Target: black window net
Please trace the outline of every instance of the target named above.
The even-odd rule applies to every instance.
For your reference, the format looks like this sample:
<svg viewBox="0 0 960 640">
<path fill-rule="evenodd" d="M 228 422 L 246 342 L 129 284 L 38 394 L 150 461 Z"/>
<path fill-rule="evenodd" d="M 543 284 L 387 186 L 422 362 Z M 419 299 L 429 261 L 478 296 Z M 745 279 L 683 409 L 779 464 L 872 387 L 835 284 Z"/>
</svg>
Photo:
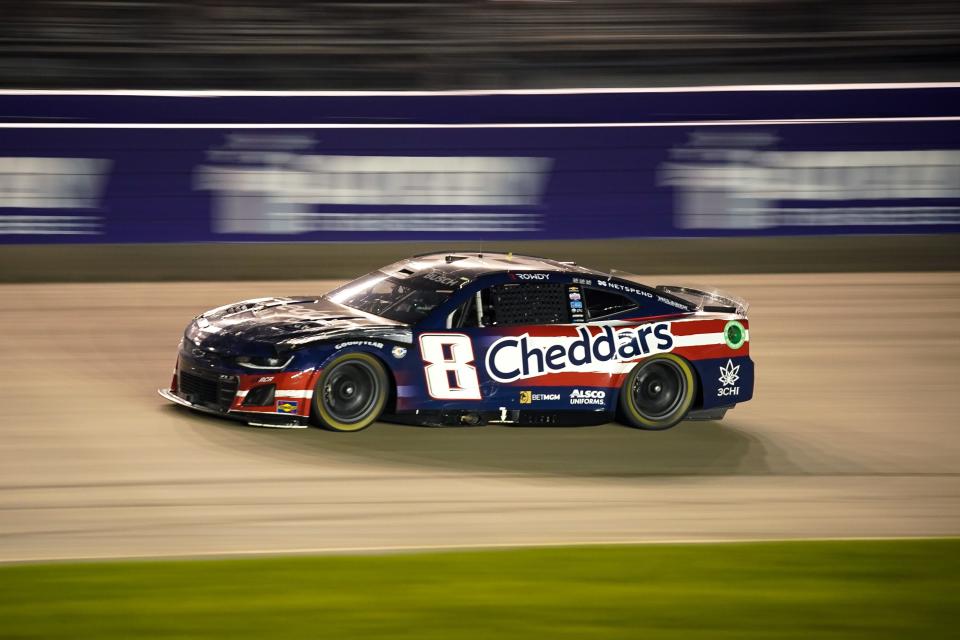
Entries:
<svg viewBox="0 0 960 640">
<path fill-rule="evenodd" d="M 566 288 L 565 284 L 543 283 L 530 283 L 532 284 L 502 285 L 493 288 L 493 304 L 497 325 L 538 324 L 556 324 L 569 322 Z"/>
</svg>

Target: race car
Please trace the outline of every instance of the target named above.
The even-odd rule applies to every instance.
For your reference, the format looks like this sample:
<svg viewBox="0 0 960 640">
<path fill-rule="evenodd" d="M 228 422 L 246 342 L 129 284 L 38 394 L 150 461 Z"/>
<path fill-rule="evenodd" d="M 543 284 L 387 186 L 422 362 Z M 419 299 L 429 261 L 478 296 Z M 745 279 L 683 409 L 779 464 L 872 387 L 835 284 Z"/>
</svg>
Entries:
<svg viewBox="0 0 960 640">
<path fill-rule="evenodd" d="M 170 388 L 158 390 L 164 398 L 192 409 L 236 418 L 254 426 L 305 427 L 313 424 L 333 431 L 358 432 L 379 420 L 432 426 L 525 425 L 592 425 L 616 420 L 640 429 L 663 430 L 687 419 L 720 419 L 730 408 L 753 397 L 754 365 L 749 354 L 749 329 L 746 302 L 719 292 L 679 286 L 651 286 L 563 261 L 501 253 L 449 252 L 416 256 L 388 265 L 323 295 L 251 299 L 210 310 L 191 320 L 183 335 Z"/>
</svg>

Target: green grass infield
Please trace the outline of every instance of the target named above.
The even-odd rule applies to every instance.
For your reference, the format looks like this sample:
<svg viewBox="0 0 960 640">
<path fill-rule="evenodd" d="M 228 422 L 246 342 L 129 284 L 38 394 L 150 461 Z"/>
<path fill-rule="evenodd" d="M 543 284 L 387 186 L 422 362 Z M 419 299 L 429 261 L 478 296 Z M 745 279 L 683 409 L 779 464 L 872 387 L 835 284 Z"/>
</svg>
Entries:
<svg viewBox="0 0 960 640">
<path fill-rule="evenodd" d="M 956 638 L 956 614 L 960 609 L 960 539 L 919 540 L 790 542 L 549 548 L 384 555 L 22 564 L 0 566 L 0 637 L 5 638 L 409 638 L 414 639 L 655 638 Z"/>
</svg>

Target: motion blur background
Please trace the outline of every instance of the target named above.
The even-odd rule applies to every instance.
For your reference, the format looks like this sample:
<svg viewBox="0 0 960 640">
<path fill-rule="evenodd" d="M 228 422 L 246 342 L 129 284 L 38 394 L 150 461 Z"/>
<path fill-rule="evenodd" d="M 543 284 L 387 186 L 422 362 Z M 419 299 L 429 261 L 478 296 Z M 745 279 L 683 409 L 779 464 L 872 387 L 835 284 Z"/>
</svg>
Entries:
<svg viewBox="0 0 960 640">
<path fill-rule="evenodd" d="M 960 349 L 960 3 L 941 1 L 780 0 L 313 2 L 35 0 L 0 4 L 0 348 L 11 367 L 0 388 L 0 561 L 15 561 L 651 541 L 954 535 L 960 534 L 960 449 L 955 408 Z M 755 398 L 717 423 L 685 423 L 665 433 L 643 433 L 612 425 L 588 429 L 428 429 L 379 424 L 358 434 L 250 429 L 166 406 L 154 390 L 167 384 L 182 327 L 199 312 L 243 298 L 322 292 L 380 265 L 418 252 L 466 247 L 534 254 L 634 272 L 650 284 L 699 282 L 721 287 L 750 301 L 751 354 L 758 366 Z M 683 628 L 685 606 L 663 626 L 691 638 L 743 604 L 729 637 L 817 629 L 845 634 L 945 636 L 956 604 L 956 547 L 901 558 L 891 546 L 827 598 L 823 587 L 855 552 L 762 566 L 778 577 L 816 570 L 814 586 L 758 582 L 730 589 L 757 551 L 692 588 L 706 563 L 697 560 L 663 610 L 692 600 L 725 612 Z M 482 638 L 493 620 L 544 588 L 543 572 L 571 566 L 569 601 L 549 601 L 540 627 L 516 620 L 495 631 L 539 638 L 567 610 L 570 629 L 626 629 L 590 598 L 620 579 L 628 618 L 660 615 L 658 577 L 623 575 L 623 561 L 591 592 L 593 558 L 578 564 L 560 555 L 535 562 L 525 587 L 509 561 L 493 573 L 517 578 L 507 590 L 472 572 L 459 589 L 428 571 L 440 596 L 421 600 L 406 584 L 388 588 L 375 608 L 416 630 L 409 612 L 467 599 L 436 625 L 455 624 L 475 593 L 516 596 L 473 627 Z M 21 637 L 95 634 L 109 618 L 121 637 L 144 637 L 118 605 L 141 585 L 105 590 L 99 611 L 81 579 L 73 602 L 26 571 L 0 586 L 0 618 Z M 308 593 L 345 593 L 343 583 L 302 588 L 284 571 L 269 588 L 212 579 L 211 612 L 252 593 L 271 593 L 270 616 Z M 165 615 L 190 600 L 176 579 L 163 606 L 153 596 L 129 606 L 154 626 L 191 635 L 202 608 Z M 387 571 L 377 568 L 335 619 L 345 629 L 373 625 L 366 587 Z M 220 618 L 243 622 L 233 635 L 278 636 L 276 618 L 257 625 L 226 610 Z M 750 607 L 775 597 L 801 604 L 765 624 Z M 942 570 L 953 584 L 912 586 L 920 570 Z M 901 604 L 922 599 L 914 618 Z"/>
<path fill-rule="evenodd" d="M 523 88 L 676 84 L 681 77 L 712 84 L 720 80 L 746 81 L 954 80 L 960 56 L 960 6 L 946 0 L 923 0 L 910 3 L 870 0 L 495 0 L 397 2 L 299 1 L 254 2 L 237 0 L 147 1 L 38 0 L 5 3 L 0 28 L 0 77 L 5 86 L 111 88 L 386 89 Z"/>
<path fill-rule="evenodd" d="M 358 2 L 200 2 L 43 0 L 5 3 L 0 27 L 0 230 L 0 280 L 345 278 L 399 256 L 440 247 L 477 246 L 557 255 L 640 272 L 952 269 L 958 262 L 952 234 L 960 229 L 960 159 L 957 126 L 960 4 L 938 1 L 909 3 L 822 0 Z M 361 251 L 339 243 L 318 249 L 301 242 L 373 242 Z"/>
</svg>

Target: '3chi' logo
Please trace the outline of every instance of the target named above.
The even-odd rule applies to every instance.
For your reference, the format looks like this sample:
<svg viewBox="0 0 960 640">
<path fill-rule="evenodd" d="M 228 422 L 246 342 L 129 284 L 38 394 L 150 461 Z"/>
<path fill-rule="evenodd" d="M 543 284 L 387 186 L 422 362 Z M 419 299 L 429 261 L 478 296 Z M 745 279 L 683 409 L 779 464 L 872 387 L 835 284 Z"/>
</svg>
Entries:
<svg viewBox="0 0 960 640">
<path fill-rule="evenodd" d="M 717 391 L 717 397 L 730 396 L 735 396 L 739 395 L 739 387 L 735 386 L 739 378 L 738 374 L 740 365 L 734 365 L 732 359 L 728 359 L 728 363 L 724 366 L 720 366 L 720 374 L 719 381 L 722 385 Z"/>
</svg>

